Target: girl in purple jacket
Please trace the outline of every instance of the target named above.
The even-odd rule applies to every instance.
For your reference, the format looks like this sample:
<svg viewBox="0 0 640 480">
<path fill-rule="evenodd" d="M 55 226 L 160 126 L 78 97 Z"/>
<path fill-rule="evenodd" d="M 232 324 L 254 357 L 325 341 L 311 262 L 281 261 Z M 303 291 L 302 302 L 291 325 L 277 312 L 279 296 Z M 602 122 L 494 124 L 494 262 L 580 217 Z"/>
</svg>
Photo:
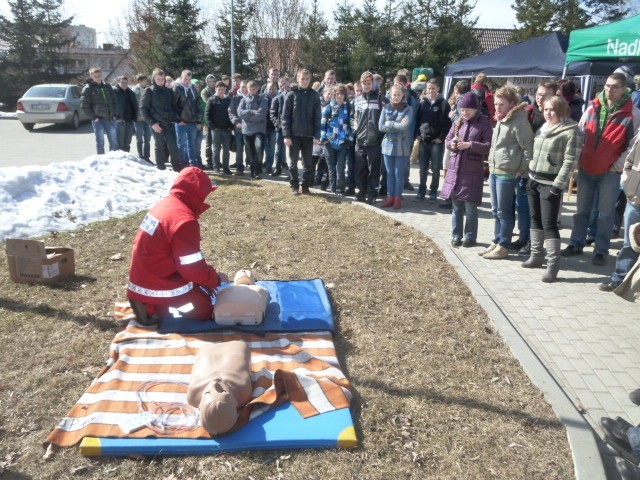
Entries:
<svg viewBox="0 0 640 480">
<path fill-rule="evenodd" d="M 462 116 L 453 124 L 446 138 L 446 148 L 451 151 L 451 155 L 442 190 L 440 196 L 452 201 L 452 246 L 472 247 L 476 244 L 478 225 L 478 215 L 477 208 L 482 202 L 482 194 L 484 179 L 484 169 L 483 160 L 490 150 L 492 134 L 492 129 L 489 119 L 479 111 L 480 104 L 477 98 L 472 92 L 468 92 L 460 99 L 458 106 Z"/>
</svg>

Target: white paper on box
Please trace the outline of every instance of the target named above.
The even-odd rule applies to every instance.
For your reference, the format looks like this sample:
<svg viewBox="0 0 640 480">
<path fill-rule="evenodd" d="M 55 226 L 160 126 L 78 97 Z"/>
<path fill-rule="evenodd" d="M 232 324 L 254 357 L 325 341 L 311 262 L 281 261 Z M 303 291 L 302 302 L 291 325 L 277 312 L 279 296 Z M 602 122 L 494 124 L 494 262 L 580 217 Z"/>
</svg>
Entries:
<svg viewBox="0 0 640 480">
<path fill-rule="evenodd" d="M 56 263 L 49 265 L 42 265 L 42 274 L 43 278 L 52 278 L 58 276 L 60 273 L 59 263 L 57 261 Z"/>
</svg>

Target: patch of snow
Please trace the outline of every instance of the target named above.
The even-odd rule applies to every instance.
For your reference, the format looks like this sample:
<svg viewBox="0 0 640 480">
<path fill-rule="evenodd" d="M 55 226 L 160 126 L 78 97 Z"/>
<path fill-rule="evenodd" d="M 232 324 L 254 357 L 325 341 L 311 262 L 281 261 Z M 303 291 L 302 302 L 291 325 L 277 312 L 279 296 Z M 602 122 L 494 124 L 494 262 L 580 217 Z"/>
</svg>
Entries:
<svg viewBox="0 0 640 480">
<path fill-rule="evenodd" d="M 162 171 L 132 154 L 120 151 L 101 155 L 92 155 L 83 160 L 58 163 L 42 166 L 7 167 L 0 170 L 0 241 L 10 238 L 23 238 L 46 235 L 52 232 L 73 230 L 96 221 L 119 218 L 145 210 L 167 195 L 177 174 L 169 170 Z"/>
</svg>

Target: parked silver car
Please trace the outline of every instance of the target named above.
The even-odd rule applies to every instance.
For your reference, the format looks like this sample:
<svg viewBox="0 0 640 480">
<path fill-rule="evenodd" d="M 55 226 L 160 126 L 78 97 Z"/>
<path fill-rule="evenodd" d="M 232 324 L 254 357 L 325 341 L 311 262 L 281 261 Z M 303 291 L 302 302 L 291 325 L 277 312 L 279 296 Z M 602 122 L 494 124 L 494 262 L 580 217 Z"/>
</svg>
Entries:
<svg viewBox="0 0 640 480">
<path fill-rule="evenodd" d="M 79 126 L 80 122 L 88 119 L 81 107 L 81 87 L 76 85 L 60 84 L 43 84 L 31 87 L 17 103 L 17 118 L 27 130 L 31 131 L 36 123 L 64 123 L 76 130 Z"/>
</svg>

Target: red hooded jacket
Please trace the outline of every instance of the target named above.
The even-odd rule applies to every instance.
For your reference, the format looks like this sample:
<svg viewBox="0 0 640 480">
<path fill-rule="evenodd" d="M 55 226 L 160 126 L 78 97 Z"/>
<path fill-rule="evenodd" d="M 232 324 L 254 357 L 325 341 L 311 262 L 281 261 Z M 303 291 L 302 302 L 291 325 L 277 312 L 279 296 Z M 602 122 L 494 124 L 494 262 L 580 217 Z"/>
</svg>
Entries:
<svg viewBox="0 0 640 480">
<path fill-rule="evenodd" d="M 167 305 L 179 302 L 179 297 L 191 291 L 199 284 L 213 289 L 220 285 L 220 278 L 215 269 L 207 264 L 200 249 L 200 227 L 198 221 L 199 215 L 211 207 L 204 200 L 215 189 L 209 177 L 197 167 L 189 167 L 182 170 L 174 182 L 169 195 L 151 208 L 142 222 L 134 242 L 130 272 L 130 280 L 127 294 L 128 298 L 150 304 Z"/>
</svg>

